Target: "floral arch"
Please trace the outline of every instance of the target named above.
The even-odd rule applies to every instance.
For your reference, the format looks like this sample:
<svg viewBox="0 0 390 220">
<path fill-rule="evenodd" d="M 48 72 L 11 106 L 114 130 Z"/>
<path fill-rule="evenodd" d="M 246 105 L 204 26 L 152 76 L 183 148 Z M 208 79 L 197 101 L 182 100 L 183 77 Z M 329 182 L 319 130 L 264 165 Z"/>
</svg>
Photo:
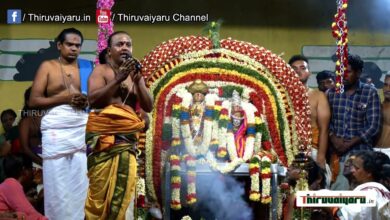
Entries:
<svg viewBox="0 0 390 220">
<path fill-rule="evenodd" d="M 253 156 L 261 150 L 276 152 L 278 161 L 285 166 L 289 165 L 298 151 L 309 145 L 311 138 L 309 115 L 310 114 L 306 90 L 292 69 L 278 56 L 266 49 L 249 43 L 231 39 L 222 39 L 217 47 L 208 37 L 194 36 L 174 38 L 159 45 L 142 60 L 143 72 L 147 78 L 146 82 L 154 98 L 154 109 L 150 116 L 150 127 L 146 135 L 145 151 L 146 173 L 146 184 L 149 197 L 156 201 L 161 201 L 161 178 L 164 165 L 169 161 L 172 167 L 180 164 L 180 160 L 187 161 L 188 154 L 182 158 L 174 149 L 187 143 L 176 132 L 184 132 L 183 128 L 175 128 L 175 123 L 185 115 L 181 109 L 180 105 L 186 102 L 181 92 L 196 80 L 201 80 L 214 90 L 217 97 L 231 96 L 233 90 L 239 90 L 242 97 L 246 98 L 248 105 L 255 107 L 253 111 L 253 125 L 257 133 L 263 133 L 261 140 L 254 138 L 254 148 L 249 156 Z M 214 99 L 211 112 L 205 113 L 217 120 L 215 126 L 221 126 L 224 112 L 222 101 Z M 215 170 L 223 172 L 224 170 L 212 165 L 205 154 L 190 155 L 193 162 L 202 158 Z M 248 158 L 239 160 L 236 164 L 230 164 L 234 168 L 241 163 L 246 162 Z M 180 208 L 179 204 L 175 205 L 173 200 L 171 208 Z M 210 146 L 214 144 L 218 147 L 219 143 L 211 141 Z M 206 106 L 211 103 L 206 97 Z M 187 195 L 187 200 L 190 204 L 191 199 Z"/>
</svg>

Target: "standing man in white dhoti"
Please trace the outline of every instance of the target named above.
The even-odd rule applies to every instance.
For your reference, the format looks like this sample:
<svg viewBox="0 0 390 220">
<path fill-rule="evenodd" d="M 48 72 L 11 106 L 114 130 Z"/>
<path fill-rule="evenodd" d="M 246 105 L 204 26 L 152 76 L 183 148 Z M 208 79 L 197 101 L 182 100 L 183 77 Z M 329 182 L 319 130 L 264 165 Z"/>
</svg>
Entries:
<svg viewBox="0 0 390 220">
<path fill-rule="evenodd" d="M 87 113 L 83 110 L 87 105 L 87 97 L 80 92 L 80 71 L 77 60 L 83 40 L 81 32 L 73 28 L 63 29 L 56 39 L 58 49 L 60 53 L 59 58 L 43 62 L 37 72 L 33 83 L 30 101 L 31 107 L 46 109 L 46 112 L 42 119 L 41 125 L 42 137 L 43 177 L 44 189 L 44 202 L 45 214 L 50 220 L 79 219 L 84 219 L 84 205 L 88 188 L 87 165 L 85 139 L 85 127 L 87 120 Z"/>
</svg>

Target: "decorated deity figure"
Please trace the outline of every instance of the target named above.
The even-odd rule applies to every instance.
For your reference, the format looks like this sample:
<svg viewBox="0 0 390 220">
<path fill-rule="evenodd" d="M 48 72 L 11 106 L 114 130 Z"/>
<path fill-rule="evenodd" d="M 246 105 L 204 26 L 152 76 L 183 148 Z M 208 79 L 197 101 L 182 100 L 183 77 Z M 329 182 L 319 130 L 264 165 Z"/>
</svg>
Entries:
<svg viewBox="0 0 390 220">
<path fill-rule="evenodd" d="M 205 97 L 208 92 L 208 87 L 204 82 L 200 80 L 197 80 L 193 82 L 193 83 L 189 85 L 187 89 L 192 95 L 192 102 L 189 109 L 190 116 L 190 120 L 189 120 L 192 138 L 194 139 L 194 143 L 195 145 L 199 145 L 202 141 L 203 133 L 202 135 L 203 126 L 202 128 L 203 123 L 205 110 L 206 110 Z"/>
<path fill-rule="evenodd" d="M 213 132 L 213 128 L 215 124 L 213 120 L 215 99 L 217 98 L 216 94 L 208 94 L 208 86 L 200 80 L 197 80 L 185 88 L 184 87 L 178 90 L 176 94 L 181 99 L 180 103 L 173 104 L 172 110 L 172 146 L 182 146 L 182 152 L 189 153 L 192 157 L 201 158 L 207 154 L 211 141 Z"/>
<path fill-rule="evenodd" d="M 188 186 L 186 200 L 189 205 L 196 203 L 196 160 L 203 158 L 208 152 L 212 137 L 212 133 L 214 124 L 213 119 L 215 94 L 208 94 L 209 89 L 207 85 L 200 80 L 196 80 L 187 87 L 183 87 L 178 90 L 176 95 L 182 100 L 172 105 L 172 148 L 175 149 L 170 156 L 171 170 L 172 174 L 171 179 L 172 185 L 171 208 L 177 210 L 181 208 L 180 197 L 180 191 L 181 177 L 178 175 L 181 169 L 180 160 L 185 161 L 187 172 L 187 182 Z"/>
<path fill-rule="evenodd" d="M 238 157 L 242 159 L 245 149 L 246 135 L 247 123 L 245 111 L 243 109 L 241 105 L 241 98 L 239 93 L 235 90 L 234 89 L 232 96 L 231 107 L 231 111 L 230 115 L 231 119 L 231 128 L 234 135 L 234 140 Z"/>
<path fill-rule="evenodd" d="M 256 131 L 255 122 L 255 112 L 257 112 L 256 107 L 247 100 L 242 99 L 239 93 L 235 90 L 234 90 L 231 98 L 223 101 L 221 113 L 219 119 L 219 145 L 217 157 L 223 156 L 221 152 L 227 151 L 231 164 L 230 168 L 231 168 L 249 160 L 253 156 L 255 144 L 260 145 L 261 143 L 261 134 Z"/>
</svg>

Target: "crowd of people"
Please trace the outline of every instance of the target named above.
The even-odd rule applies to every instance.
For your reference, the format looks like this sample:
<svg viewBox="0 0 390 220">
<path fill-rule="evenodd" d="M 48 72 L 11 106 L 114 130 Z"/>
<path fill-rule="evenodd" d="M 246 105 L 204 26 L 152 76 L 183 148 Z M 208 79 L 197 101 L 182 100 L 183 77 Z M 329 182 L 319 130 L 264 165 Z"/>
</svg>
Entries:
<svg viewBox="0 0 390 220">
<path fill-rule="evenodd" d="M 334 208 L 332 213 L 324 208 L 325 215 L 318 215 L 312 210 L 312 219 L 390 219 L 390 213 L 390 152 L 390 138 L 389 133 L 390 125 L 389 121 L 390 117 L 389 105 L 390 101 L 390 73 L 385 76 L 383 91 L 384 99 L 382 103 L 377 89 L 371 84 L 362 82 L 360 76 L 363 70 L 364 61 L 357 55 L 349 54 L 348 59 L 347 76 L 343 79 L 344 93 L 336 92 L 335 73 L 325 70 L 317 74 L 318 91 L 307 87 L 311 112 L 312 138 L 312 144 L 307 155 L 310 159 L 308 163 L 316 163 L 309 166 L 309 190 L 316 190 L 323 189 L 365 191 L 376 196 L 377 202 L 376 207 L 368 207 L 344 206 L 340 208 Z M 310 74 L 308 59 L 300 54 L 290 58 L 289 63 L 299 77 L 302 83 L 306 86 Z M 288 199 L 284 219 L 291 219 L 294 205 L 294 193 Z M 290 169 L 287 181 L 294 183 L 300 177 L 293 174 L 302 168 Z M 313 185 L 314 180 L 322 181 L 324 177 L 326 181 L 324 185 L 318 189 L 319 184 Z M 310 178 L 310 173 L 317 171 L 316 166 L 321 167 L 322 171 L 318 171 L 314 178 Z"/>
<path fill-rule="evenodd" d="M 130 214 L 127 210 L 134 197 L 137 169 L 136 148 L 139 133 L 147 128 L 146 112 L 152 111 L 153 99 L 147 89 L 136 59 L 132 58 L 132 41 L 128 33 L 121 31 L 113 33 L 108 39 L 107 46 L 99 56 L 100 64 L 93 69 L 88 80 L 88 95 L 81 92 L 80 72 L 77 60 L 83 43 L 83 34 L 75 28 L 63 29 L 56 39 L 59 58 L 42 62 L 31 87 L 26 90 L 24 98 L 25 102 L 20 121 L 16 121 L 17 113 L 11 109 L 4 110 L 1 114 L 1 121 L 5 132 L 0 137 L 0 216 L 23 216 L 27 219 L 123 219 Z M 344 80 L 344 93 L 335 93 L 335 74 L 331 71 L 323 71 L 317 74 L 318 89 L 309 88 L 307 83 L 311 74 L 308 59 L 300 54 L 291 58 L 288 63 L 296 72 L 300 80 L 307 88 L 311 114 L 312 140 L 308 157 L 310 190 L 330 189 L 337 190 L 369 191 L 376 194 L 378 204 L 374 207 L 355 209 L 347 206 L 326 211 L 325 216 L 343 219 L 380 219 L 384 216 L 390 217 L 390 80 L 389 73 L 385 77 L 383 91 L 384 102 L 380 103 L 380 97 L 376 88 L 360 80 L 364 62 L 358 55 L 348 55 L 348 75 Z M 292 166 L 289 170 L 288 181 L 291 185 L 295 185 L 300 169 Z M 290 196 L 289 207 L 284 215 L 284 219 L 291 219 L 294 203 Z"/>
</svg>

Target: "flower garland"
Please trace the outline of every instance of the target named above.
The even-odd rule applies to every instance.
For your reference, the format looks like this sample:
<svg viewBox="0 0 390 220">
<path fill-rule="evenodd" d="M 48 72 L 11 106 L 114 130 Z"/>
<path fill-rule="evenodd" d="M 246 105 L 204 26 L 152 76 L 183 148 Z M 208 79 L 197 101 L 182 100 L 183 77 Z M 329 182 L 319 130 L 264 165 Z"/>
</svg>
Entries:
<svg viewBox="0 0 390 220">
<path fill-rule="evenodd" d="M 218 123 L 219 128 L 218 130 L 219 142 L 219 146 L 217 152 L 217 157 L 220 158 L 225 158 L 227 154 L 227 149 L 226 147 L 227 139 L 221 137 L 225 137 L 225 136 L 227 132 L 227 126 L 229 122 L 228 112 L 228 108 L 225 106 L 224 105 L 220 112 L 219 121 L 219 125 Z"/>
<path fill-rule="evenodd" d="M 232 161 L 234 162 L 229 165 L 234 165 L 229 167 L 231 167 L 230 171 L 236 167 L 236 165 L 241 163 L 241 161 Z M 156 127 L 159 126 L 157 123 Z M 229 74 L 231 75 L 229 76 L 235 76 L 233 75 Z M 156 164 L 156 162 L 152 162 L 155 164 Z M 214 70 L 217 71 L 218 71 L 218 69 Z M 180 74 L 177 75 L 180 77 Z M 158 141 L 160 140 L 156 140 L 156 142 Z M 170 90 L 169 90 L 170 92 L 172 91 Z M 159 117 L 158 114 L 157 117 Z M 179 84 L 179 81 L 178 82 Z M 158 122 L 158 119 L 157 120 Z"/>
<path fill-rule="evenodd" d="M 236 158 L 235 160 L 225 163 L 218 163 L 213 153 L 212 152 L 208 152 L 206 155 L 206 159 L 205 157 L 207 163 L 210 167 L 210 168 L 223 174 L 229 173 L 245 162 L 242 158 Z"/>
<path fill-rule="evenodd" d="M 297 131 L 299 135 L 300 141 L 310 143 L 307 139 L 310 135 L 310 129 L 308 129 L 309 124 L 307 119 L 309 115 L 305 113 L 308 107 L 308 103 L 305 101 L 307 98 L 304 93 L 305 89 L 301 84 L 291 69 L 287 67 L 285 62 L 279 57 L 271 53 L 270 51 L 247 42 L 243 42 L 230 39 L 221 40 L 221 47 L 226 51 L 238 54 L 255 63 L 259 63 L 265 66 L 265 69 L 269 69 L 272 74 L 274 74 L 276 79 L 278 79 L 287 90 L 293 102 L 294 108 L 300 117 L 296 118 L 298 121 Z M 179 55 L 186 54 L 203 50 L 209 50 L 209 53 L 214 53 L 210 51 L 211 45 L 211 41 L 204 37 L 187 36 L 189 37 L 180 37 L 163 43 L 156 48 L 156 49 L 146 56 L 142 63 L 145 68 L 146 75 L 152 75 L 161 64 L 171 60 Z M 157 77 L 157 79 L 161 77 L 161 75 Z"/>
<path fill-rule="evenodd" d="M 276 127 L 272 124 L 276 123 L 272 120 L 273 115 L 268 112 L 272 110 L 266 110 L 265 113 L 265 120 L 261 118 L 260 113 L 256 112 L 257 123 L 256 124 L 256 129 L 259 130 L 262 135 L 261 145 L 263 150 L 270 150 L 272 147 L 271 139 L 270 135 L 272 136 L 273 146 L 280 144 L 279 140 L 275 134 L 274 127 Z M 264 100 L 268 100 L 266 95 L 265 97 L 263 93 L 257 94 L 253 92 L 249 94 L 254 105 L 258 108 L 264 107 L 264 108 L 268 109 L 269 107 L 263 104 Z M 287 145 L 284 149 L 284 153 L 287 157 L 288 164 L 289 162 L 290 164 L 294 157 L 293 151 L 292 147 L 287 147 L 290 145 Z M 280 152 L 279 152 L 277 148 L 274 147 L 278 154 L 279 159 L 283 162 L 285 160 L 284 155 Z M 288 143 L 287 141 L 286 144 Z"/>
<path fill-rule="evenodd" d="M 272 113 L 271 112 L 271 114 L 272 114 Z"/>
<path fill-rule="evenodd" d="M 294 114 L 288 119 L 289 124 L 297 124 L 297 129 L 290 129 L 290 137 L 293 143 L 302 140 L 308 142 L 305 137 L 310 137 L 306 131 L 310 132 L 310 129 L 306 129 L 306 126 L 309 126 L 306 120 L 307 116 L 306 112 L 307 106 L 303 93 L 298 82 L 294 77 L 291 71 L 287 68 L 282 60 L 263 48 L 257 46 L 229 39 L 221 41 L 222 50 L 228 51 L 232 53 L 243 54 L 242 56 L 258 65 L 264 65 L 265 72 L 269 72 L 276 77 L 266 77 L 270 79 L 276 79 L 277 82 L 282 82 L 282 85 L 277 84 L 278 89 L 285 87 L 287 92 L 287 101 L 292 104 L 286 107 L 295 107 L 288 112 Z M 145 59 L 146 65 L 142 65 L 145 67 L 146 75 L 153 73 L 164 63 L 168 61 L 169 68 L 164 68 L 166 69 L 165 73 L 154 76 L 148 79 L 154 80 L 148 82 L 148 85 L 156 88 L 156 86 L 163 85 L 168 82 L 165 78 L 165 74 L 170 72 L 170 68 L 172 69 L 177 63 L 173 60 L 174 66 L 170 62 L 173 57 L 193 51 L 198 51 L 201 49 L 207 49 L 210 45 L 208 39 L 193 37 L 187 37 L 179 38 L 169 41 L 148 55 Z M 154 171 L 147 171 L 147 173 L 153 172 L 153 181 L 158 178 L 160 162 L 160 158 L 153 159 L 148 158 L 149 164 L 153 166 Z M 161 152 L 161 140 L 157 138 L 152 139 L 153 144 L 148 146 L 153 147 L 153 157 L 158 157 L 158 152 Z M 161 128 L 162 121 L 157 117 L 155 117 L 154 123 L 155 132 L 153 133 L 154 137 L 159 137 L 160 132 L 156 131 Z M 156 112 L 163 112 L 163 106 L 157 105 Z M 279 131 L 286 135 L 288 130 L 284 128 Z M 282 138 L 282 144 L 287 145 Z M 301 117 L 293 117 L 298 114 Z M 226 60 L 231 58 L 225 56 Z M 163 89 L 170 89 L 168 86 Z M 194 62 L 189 59 L 189 63 Z M 154 165 L 158 165 L 155 170 Z M 208 53 L 214 53 L 209 50 Z M 291 146 L 297 146 L 295 143 Z M 209 69 L 206 69 L 207 74 Z M 267 116 L 267 120 L 270 118 Z M 272 126 L 272 123 L 268 127 Z M 157 114 L 153 113 L 156 116 Z"/>
<path fill-rule="evenodd" d="M 145 179 L 143 178 L 138 178 L 136 183 L 137 203 L 137 219 L 145 219 L 146 215 L 145 208 L 146 208 L 145 203 Z"/>
<path fill-rule="evenodd" d="M 187 190 L 187 204 L 194 204 L 196 201 L 196 162 L 194 158 L 200 155 L 205 155 L 207 152 L 210 144 L 212 127 L 213 123 L 209 112 L 212 108 L 214 97 L 210 95 L 206 95 L 206 109 L 203 132 L 203 140 L 200 146 L 197 145 L 198 149 L 196 149 L 192 137 L 189 120 L 189 108 L 193 97 L 183 88 L 178 91 L 177 96 L 182 98 L 182 102 L 180 104 L 176 103 L 172 105 L 172 147 L 178 148 L 181 144 L 181 137 L 183 138 L 186 149 L 189 154 L 182 156 L 187 166 L 187 179 L 188 183 Z M 177 186 L 179 182 L 181 187 L 181 179 L 180 174 L 176 171 L 180 171 L 180 166 L 171 166 L 171 170 L 175 170 L 175 175 L 172 171 L 171 180 L 172 186 L 171 207 L 176 210 L 181 209 L 180 198 L 180 187 Z M 179 157 L 176 155 L 171 155 L 171 164 L 173 163 L 172 157 L 174 157 L 174 163 L 180 163 Z"/>
<path fill-rule="evenodd" d="M 191 156 L 187 154 L 183 156 L 183 158 L 186 164 L 187 168 L 187 185 L 188 183 L 187 190 L 187 196 L 186 198 L 187 204 L 191 205 L 195 203 L 197 201 L 196 192 L 196 160 Z"/>
<path fill-rule="evenodd" d="M 348 30 L 347 23 L 346 12 L 348 5 L 348 0 L 336 0 L 337 6 L 337 12 L 334 17 L 336 18 L 332 24 L 332 36 L 336 39 L 337 45 L 337 49 L 336 54 L 337 58 L 336 67 L 336 92 L 344 93 L 343 78 L 347 77 L 348 55 Z"/>
<path fill-rule="evenodd" d="M 157 201 L 157 198 L 154 186 L 155 181 L 157 180 L 153 178 L 153 170 L 149 168 L 153 167 L 150 165 L 153 164 L 153 158 L 152 158 L 154 151 L 153 147 L 152 147 L 154 143 L 153 142 L 154 133 L 156 125 L 151 121 L 149 125 L 149 128 L 146 133 L 145 152 L 145 166 L 146 164 L 145 173 L 146 186 L 147 190 L 146 193 L 147 197 L 151 199 L 153 201 Z M 155 118 L 153 117 L 152 116 L 152 120 Z M 154 160 L 158 160 L 157 158 Z"/>
<path fill-rule="evenodd" d="M 212 119 L 213 123 L 212 135 L 211 139 L 210 148 L 211 151 L 217 151 L 217 155 L 218 155 L 219 145 L 219 138 L 218 140 L 219 134 L 219 128 L 218 130 L 219 124 L 218 120 L 219 118 L 221 109 L 223 108 L 221 106 L 222 102 L 220 101 L 215 101 L 215 104 L 213 110 L 213 115 Z M 224 158 L 226 155 L 226 151 L 225 154 L 222 152 L 219 154 L 223 156 L 218 158 Z"/>
<path fill-rule="evenodd" d="M 172 137 L 171 146 L 176 149 L 177 148 L 181 145 L 180 132 L 180 121 L 179 117 L 180 113 L 180 105 L 176 104 L 173 104 L 172 109 L 172 118 L 171 116 L 172 124 Z M 178 151 L 177 149 L 176 151 Z"/>
<path fill-rule="evenodd" d="M 251 160 L 250 164 L 249 165 L 249 172 L 251 180 L 250 194 L 249 195 L 250 200 L 255 201 L 260 201 L 260 196 L 261 198 L 260 191 L 260 183 L 259 179 L 260 173 L 260 163 L 261 159 L 259 155 L 255 155 Z"/>
<path fill-rule="evenodd" d="M 307 177 L 308 174 L 306 170 L 302 170 L 301 174 L 300 172 L 300 177 L 297 181 L 295 188 L 291 190 L 295 196 L 297 191 L 308 191 L 309 189 L 309 187 Z M 293 219 L 296 219 L 309 220 L 311 216 L 311 212 L 310 208 L 304 207 L 300 207 L 302 208 L 294 209 L 293 214 Z"/>
<path fill-rule="evenodd" d="M 209 94 L 205 96 L 206 105 L 205 116 L 203 121 L 204 125 L 203 126 L 203 131 L 197 131 L 202 133 L 202 139 L 201 144 L 195 144 L 192 136 L 189 119 L 190 119 L 189 109 L 190 107 L 190 100 L 192 100 L 192 95 L 191 97 L 187 95 L 184 97 L 181 106 L 181 110 L 180 119 L 181 129 L 180 129 L 184 142 L 185 147 L 187 151 L 190 155 L 194 157 L 205 156 L 208 151 L 211 141 L 213 126 L 213 121 L 212 116 L 213 112 L 213 108 L 215 100 L 215 96 Z"/>
<path fill-rule="evenodd" d="M 180 194 L 181 183 L 180 170 L 181 170 L 180 165 L 180 158 L 176 155 L 172 155 L 170 156 L 171 174 L 171 208 L 175 210 L 177 210 L 181 209 Z"/>
<path fill-rule="evenodd" d="M 272 162 L 276 162 L 276 158 L 268 151 L 263 150 L 258 154 L 252 157 L 249 168 L 250 168 L 251 187 L 249 199 L 253 201 L 260 201 L 264 204 L 269 204 L 272 198 L 270 194 L 271 192 L 271 171 L 270 167 Z M 260 195 L 260 182 L 259 180 L 261 176 L 261 183 L 262 189 Z"/>
<path fill-rule="evenodd" d="M 229 39 L 221 40 L 221 47 L 223 48 L 230 49 L 232 53 L 235 52 L 247 57 L 255 62 L 262 64 L 267 70 L 271 72 L 281 85 L 283 87 L 288 91 L 288 97 L 292 99 L 293 106 L 296 113 L 299 117 L 294 118 L 296 121 L 297 127 L 296 131 L 299 137 L 298 141 L 305 146 L 311 143 L 310 136 L 311 138 L 311 133 L 310 116 L 307 111 L 309 108 L 308 98 L 304 86 L 300 83 L 292 69 L 286 66 L 285 61 L 276 55 L 267 50 L 262 47 L 259 47 L 250 43 Z"/>
<path fill-rule="evenodd" d="M 262 128 L 264 128 L 262 125 L 264 122 L 261 115 L 259 111 L 256 111 L 255 114 L 255 123 L 256 131 L 255 142 L 254 146 L 255 146 L 253 155 L 254 154 L 255 155 L 259 153 L 262 147 L 262 141 L 266 139 L 263 138 L 264 135 L 269 135 L 267 134 L 262 134 L 265 132 L 269 132 L 265 129 Z"/>
<path fill-rule="evenodd" d="M 281 155 L 285 154 L 279 150 L 281 150 L 280 147 L 284 145 L 285 151 L 288 149 L 292 148 L 292 146 L 297 146 L 298 144 L 291 145 L 291 135 L 287 135 L 292 131 L 288 130 L 289 126 L 283 126 L 282 128 L 278 128 L 278 125 L 283 122 L 280 122 L 273 125 L 277 126 L 275 130 L 274 128 L 272 133 L 273 137 L 273 141 L 275 141 L 274 145 L 279 149 L 277 153 Z M 278 111 L 278 120 L 284 120 L 283 124 L 289 124 L 287 121 L 287 116 L 283 116 L 285 115 L 285 111 L 283 110 L 287 107 L 288 108 L 290 107 L 288 106 L 284 106 L 284 108 L 276 108 L 276 105 L 272 105 L 272 107 L 267 106 L 268 112 L 269 114 L 273 111 Z M 276 95 L 278 101 L 282 100 L 282 97 L 277 94 L 279 93 L 273 94 L 273 93 L 279 90 L 273 90 L 272 92 L 268 92 L 263 95 L 270 96 L 270 95 L 274 96 Z M 282 143 L 279 142 L 278 133 L 279 135 L 279 130 L 284 133 L 283 134 L 282 138 Z M 190 60 L 187 63 L 187 60 L 182 62 L 180 65 L 184 65 L 188 63 L 195 62 Z M 210 71 L 210 69 L 205 69 L 201 71 Z M 281 157 L 282 161 L 285 161 L 284 157 Z M 232 65 L 227 62 L 226 65 Z M 290 121 L 294 118 L 290 117 Z M 271 116 L 267 116 L 268 119 Z M 218 62 L 223 62 L 219 60 Z M 196 59 L 199 60 L 203 60 L 201 59 Z M 176 79 L 176 74 L 175 77 Z M 289 111 L 292 112 L 294 111 Z"/>
<path fill-rule="evenodd" d="M 248 127 L 247 126 L 244 154 L 242 158 L 244 162 L 248 160 L 253 156 L 255 140 L 256 133 L 254 128 L 255 122 L 255 117 L 254 112 L 255 108 L 252 104 L 243 102 L 242 105 L 244 111 L 247 118 Z M 234 134 L 231 128 L 231 123 L 226 124 L 224 120 L 223 125 L 228 127 L 221 127 L 219 134 L 219 140 L 223 140 L 226 139 L 227 148 L 231 162 L 232 161 L 236 160 L 238 157 Z M 224 101 L 227 103 L 222 106 L 231 106 L 230 101 Z M 227 116 L 223 115 L 223 120 Z M 224 146 L 220 145 L 223 150 Z M 230 109 L 230 107 L 227 108 Z"/>
<path fill-rule="evenodd" d="M 139 152 L 138 159 L 137 173 L 136 194 L 136 215 L 137 219 L 145 219 L 146 217 L 147 212 L 147 208 L 145 204 L 145 194 L 146 192 L 145 187 L 146 189 L 145 182 L 145 148 L 146 134 L 144 133 L 140 133 L 139 136 L 138 145 L 137 143 L 137 148 Z"/>
<path fill-rule="evenodd" d="M 254 145 L 256 141 L 255 139 L 258 132 L 256 131 L 255 124 L 255 116 L 254 112 L 257 111 L 254 105 L 248 102 L 244 101 L 242 104 L 244 110 L 247 118 L 248 125 L 247 129 L 247 133 L 245 149 L 243 157 L 243 159 L 245 162 L 252 158 L 254 151 Z"/>
<path fill-rule="evenodd" d="M 271 168 L 270 170 L 271 162 L 271 158 L 273 157 L 268 154 L 265 154 L 261 159 L 261 175 L 262 183 L 261 202 L 264 204 L 268 204 L 270 203 L 272 198 L 270 194 L 271 190 Z"/>
<path fill-rule="evenodd" d="M 113 29 L 114 25 L 111 19 L 110 18 L 108 23 L 99 23 L 98 33 L 97 50 L 97 58 L 95 59 L 95 63 L 98 64 L 99 62 L 98 56 L 101 51 L 104 50 L 107 46 L 107 40 L 109 36 L 113 33 Z M 111 12 L 111 9 L 115 2 L 114 0 L 98 0 L 97 3 L 97 10 L 103 9 L 106 10 L 110 10 Z"/>
<path fill-rule="evenodd" d="M 180 113 L 180 106 L 176 103 L 172 105 L 172 137 L 171 146 L 173 150 L 172 152 L 173 152 L 171 156 L 170 155 L 171 175 L 171 208 L 175 210 L 177 210 L 181 209 L 180 194 L 181 186 L 180 165 L 179 148 L 181 144 L 180 134 L 179 130 L 179 126 L 176 125 L 180 123 L 180 119 L 179 121 L 178 116 Z"/>
<path fill-rule="evenodd" d="M 139 219 L 144 219 L 146 216 L 147 210 L 146 212 L 145 199 L 145 178 L 144 180 L 145 174 L 145 144 L 146 134 L 141 132 L 139 136 L 137 147 L 138 154 L 137 155 L 137 174 L 136 185 L 134 209 L 135 209 L 135 216 Z"/>
</svg>

